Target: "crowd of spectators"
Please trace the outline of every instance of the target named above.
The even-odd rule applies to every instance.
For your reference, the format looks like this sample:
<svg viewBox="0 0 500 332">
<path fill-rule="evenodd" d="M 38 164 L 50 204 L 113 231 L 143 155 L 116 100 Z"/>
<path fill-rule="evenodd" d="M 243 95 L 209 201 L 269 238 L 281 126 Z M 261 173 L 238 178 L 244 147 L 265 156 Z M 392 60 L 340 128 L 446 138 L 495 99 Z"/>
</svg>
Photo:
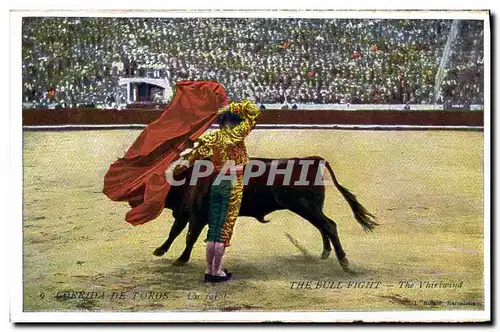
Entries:
<svg viewBox="0 0 500 332">
<path fill-rule="evenodd" d="M 118 84 L 119 77 L 139 77 L 166 78 L 173 86 L 179 79 L 217 80 L 225 86 L 231 99 L 251 98 L 260 103 L 295 103 L 410 104 L 455 103 L 483 104 L 483 21 L 460 21 L 458 37 L 453 44 L 449 64 L 438 96 L 434 96 L 435 79 L 452 22 L 448 20 L 413 20 L 262 18 L 58 18 L 32 17 L 23 20 L 23 102 L 39 106 L 51 101 L 67 106 L 93 105 L 98 106 L 115 106 L 125 101 L 125 94 Z"/>
</svg>

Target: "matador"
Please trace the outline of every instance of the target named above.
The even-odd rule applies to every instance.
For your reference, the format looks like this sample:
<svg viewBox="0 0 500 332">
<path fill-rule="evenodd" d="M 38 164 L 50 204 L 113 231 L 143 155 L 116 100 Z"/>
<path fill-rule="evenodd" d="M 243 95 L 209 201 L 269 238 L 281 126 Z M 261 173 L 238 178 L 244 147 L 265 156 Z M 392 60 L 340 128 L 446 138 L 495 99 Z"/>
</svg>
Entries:
<svg viewBox="0 0 500 332">
<path fill-rule="evenodd" d="M 186 168 L 192 165 L 198 160 L 210 159 L 216 172 L 229 172 L 233 177 L 229 179 L 225 177 L 220 181 L 215 181 L 211 184 L 209 198 L 208 231 L 206 253 L 207 270 L 205 276 L 205 281 L 218 282 L 230 280 L 233 274 L 222 268 L 222 260 L 226 248 L 230 243 L 234 227 L 242 201 L 243 191 L 243 167 L 249 160 L 245 143 L 245 139 L 256 125 L 256 119 L 260 114 L 260 110 L 252 101 L 244 100 L 240 102 L 232 102 L 227 106 L 219 110 L 218 120 L 220 128 L 203 134 L 195 141 L 193 149 L 184 155 L 174 170 L 174 174 L 179 174 Z"/>
</svg>

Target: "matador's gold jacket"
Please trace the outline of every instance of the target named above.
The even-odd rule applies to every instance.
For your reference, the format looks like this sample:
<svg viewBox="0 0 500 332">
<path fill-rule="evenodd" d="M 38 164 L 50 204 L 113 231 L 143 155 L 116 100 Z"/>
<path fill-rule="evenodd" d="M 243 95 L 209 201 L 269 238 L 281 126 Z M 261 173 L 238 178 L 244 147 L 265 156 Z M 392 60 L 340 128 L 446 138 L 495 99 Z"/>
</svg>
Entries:
<svg viewBox="0 0 500 332">
<path fill-rule="evenodd" d="M 244 140 L 246 137 L 256 125 L 256 118 L 260 115 L 261 111 L 255 104 L 247 100 L 238 103 L 232 102 L 229 106 L 229 111 L 239 115 L 243 118 L 243 122 L 232 128 L 223 128 L 202 134 L 195 142 L 194 147 L 188 154 L 183 156 L 183 159 L 188 161 L 191 166 L 196 160 L 207 159 L 211 160 L 216 170 L 220 170 L 225 165 L 227 161 L 234 161 L 236 166 L 242 166 L 248 162 L 248 156 Z M 182 169 L 175 168 L 174 173 L 176 173 Z"/>
</svg>

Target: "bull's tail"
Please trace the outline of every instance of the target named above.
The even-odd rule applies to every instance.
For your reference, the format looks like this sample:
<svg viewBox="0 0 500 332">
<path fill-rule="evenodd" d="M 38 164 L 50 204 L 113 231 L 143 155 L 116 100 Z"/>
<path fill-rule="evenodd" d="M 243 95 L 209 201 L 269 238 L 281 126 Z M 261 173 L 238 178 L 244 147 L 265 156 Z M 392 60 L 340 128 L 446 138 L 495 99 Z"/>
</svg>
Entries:
<svg viewBox="0 0 500 332">
<path fill-rule="evenodd" d="M 374 221 L 375 216 L 368 212 L 364 206 L 360 204 L 355 195 L 346 188 L 339 184 L 329 163 L 325 159 L 326 166 L 333 181 L 336 187 L 347 201 L 350 206 L 355 218 L 365 231 L 373 231 L 374 227 L 380 224 Z"/>
</svg>

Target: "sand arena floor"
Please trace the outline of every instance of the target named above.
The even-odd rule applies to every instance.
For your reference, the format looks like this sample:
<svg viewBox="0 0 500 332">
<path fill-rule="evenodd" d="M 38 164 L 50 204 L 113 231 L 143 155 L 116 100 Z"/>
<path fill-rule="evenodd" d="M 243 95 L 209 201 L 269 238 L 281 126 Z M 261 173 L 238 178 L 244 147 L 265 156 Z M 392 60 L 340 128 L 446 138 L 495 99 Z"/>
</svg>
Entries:
<svg viewBox="0 0 500 332">
<path fill-rule="evenodd" d="M 322 156 L 330 162 L 340 183 L 356 193 L 361 203 L 377 216 L 381 226 L 372 234 L 366 234 L 355 220 L 347 204 L 335 187 L 328 188 L 324 212 L 338 223 L 340 238 L 355 274 L 343 273 L 333 253 L 328 260 L 319 260 L 323 246 L 318 231 L 298 216 L 286 210 L 270 214 L 271 223 L 261 224 L 250 218 L 240 218 L 236 224 L 234 237 L 225 262 L 238 278 L 226 284 L 211 286 L 200 282 L 204 271 L 204 230 L 187 266 L 178 267 L 171 264 L 184 249 L 184 232 L 163 258 L 152 256 L 153 250 L 165 240 L 172 224 L 171 212 L 166 210 L 157 220 L 136 228 L 123 221 L 128 204 L 111 202 L 101 193 L 103 177 L 109 164 L 122 155 L 138 134 L 138 130 L 104 130 L 99 131 L 24 132 L 24 219 L 23 223 L 24 279 L 24 311 L 137 311 L 192 310 L 445 310 L 483 309 L 483 132 L 427 131 L 262 130 L 255 130 L 248 139 L 247 147 L 251 156 L 271 157 Z M 317 281 L 350 284 L 349 288 L 292 289 L 292 282 L 308 282 L 317 287 Z M 443 282 L 455 284 L 453 288 L 427 287 L 425 282 Z M 358 288 L 354 282 L 378 282 L 378 288 Z M 405 281 L 414 282 L 414 288 L 406 287 Z M 297 241 L 294 245 L 287 236 L 287 232 Z"/>
</svg>

